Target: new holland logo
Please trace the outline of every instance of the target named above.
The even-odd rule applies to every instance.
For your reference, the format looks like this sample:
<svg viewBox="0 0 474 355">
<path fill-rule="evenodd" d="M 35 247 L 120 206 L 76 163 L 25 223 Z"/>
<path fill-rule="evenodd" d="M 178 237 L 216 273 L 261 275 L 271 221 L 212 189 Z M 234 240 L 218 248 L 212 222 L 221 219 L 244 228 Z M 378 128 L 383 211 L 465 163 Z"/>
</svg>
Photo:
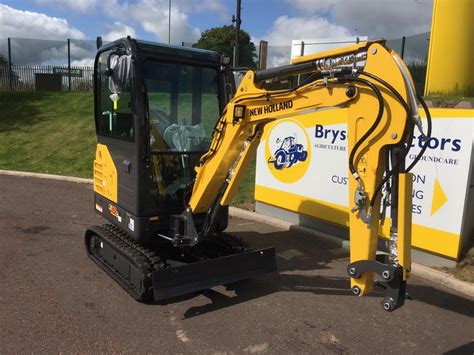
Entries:
<svg viewBox="0 0 474 355">
<path fill-rule="evenodd" d="M 265 154 L 269 170 L 276 179 L 282 182 L 289 183 L 296 182 L 304 176 L 309 166 L 310 160 L 310 144 L 308 135 L 304 127 L 297 122 L 292 120 L 280 121 L 272 126 L 268 134 L 265 147 Z"/>
<path fill-rule="evenodd" d="M 288 100 L 286 101 L 272 104 L 258 107 L 249 110 L 250 116 L 251 117 L 257 115 L 267 114 L 280 111 L 289 109 L 293 107 L 293 102 L 292 100 Z"/>
</svg>

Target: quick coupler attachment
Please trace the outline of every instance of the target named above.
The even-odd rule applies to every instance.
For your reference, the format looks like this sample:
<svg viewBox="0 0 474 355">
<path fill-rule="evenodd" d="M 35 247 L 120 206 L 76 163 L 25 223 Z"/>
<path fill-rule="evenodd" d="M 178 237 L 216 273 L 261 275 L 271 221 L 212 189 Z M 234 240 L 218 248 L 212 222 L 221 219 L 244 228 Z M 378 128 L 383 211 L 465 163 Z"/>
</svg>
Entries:
<svg viewBox="0 0 474 355">
<path fill-rule="evenodd" d="M 171 216 L 170 227 L 171 236 L 167 236 L 159 235 L 162 237 L 170 241 L 174 247 L 191 247 L 196 245 L 199 241 L 199 236 L 197 232 L 194 224 L 192 212 L 189 206 L 179 215 L 175 215 Z"/>
<path fill-rule="evenodd" d="M 386 312 L 391 312 L 404 305 L 405 298 L 407 298 L 406 287 L 406 282 L 403 278 L 403 268 L 400 266 L 395 266 L 382 263 L 377 261 L 364 260 L 360 260 L 347 265 L 347 271 L 350 277 L 356 279 L 360 279 L 365 272 L 373 272 L 379 275 L 383 281 L 377 283 L 385 289 L 385 293 L 383 301 L 383 307 Z M 359 296 L 361 292 L 360 288 L 357 285 L 352 288 L 353 295 Z"/>
</svg>

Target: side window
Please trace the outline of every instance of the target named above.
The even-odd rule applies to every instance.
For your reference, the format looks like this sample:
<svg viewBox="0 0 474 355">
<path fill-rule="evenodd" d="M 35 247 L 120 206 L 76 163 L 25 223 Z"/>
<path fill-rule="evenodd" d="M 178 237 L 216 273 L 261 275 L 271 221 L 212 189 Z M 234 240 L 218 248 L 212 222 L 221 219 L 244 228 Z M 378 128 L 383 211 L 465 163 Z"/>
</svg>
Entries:
<svg viewBox="0 0 474 355">
<path fill-rule="evenodd" d="M 114 94 L 111 90 L 113 87 L 110 76 L 106 74 L 110 52 L 112 51 L 107 51 L 100 54 L 98 62 L 98 102 L 99 106 L 96 111 L 98 126 L 98 134 L 111 137 L 129 140 L 134 140 L 134 126 L 133 122 L 130 83 L 126 84 L 122 92 Z"/>
<path fill-rule="evenodd" d="M 207 135 L 211 136 L 213 130 L 216 123 L 220 116 L 219 99 L 218 93 L 219 91 L 219 78 L 217 73 L 214 69 L 204 68 L 202 72 L 202 102 L 200 115 L 203 125 L 203 127 Z"/>
</svg>

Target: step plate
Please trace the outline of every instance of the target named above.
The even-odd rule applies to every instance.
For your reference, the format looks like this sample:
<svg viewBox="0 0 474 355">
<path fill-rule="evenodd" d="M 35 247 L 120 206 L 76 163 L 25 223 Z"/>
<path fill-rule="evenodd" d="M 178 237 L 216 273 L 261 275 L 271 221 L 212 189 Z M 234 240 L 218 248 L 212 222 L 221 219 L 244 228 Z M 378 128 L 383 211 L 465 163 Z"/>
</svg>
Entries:
<svg viewBox="0 0 474 355">
<path fill-rule="evenodd" d="M 211 288 L 215 286 L 229 283 L 250 278 L 262 273 L 272 272 L 276 270 L 275 249 L 272 247 L 208 260 L 159 270 L 153 272 L 153 290 L 155 302 L 161 300 Z"/>
</svg>

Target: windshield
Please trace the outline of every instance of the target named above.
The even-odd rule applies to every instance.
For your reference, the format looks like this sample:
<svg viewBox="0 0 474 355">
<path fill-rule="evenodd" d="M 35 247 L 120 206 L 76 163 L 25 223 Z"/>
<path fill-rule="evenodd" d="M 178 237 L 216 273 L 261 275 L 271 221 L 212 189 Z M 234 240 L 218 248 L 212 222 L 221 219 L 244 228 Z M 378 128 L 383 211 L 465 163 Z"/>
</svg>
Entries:
<svg viewBox="0 0 474 355">
<path fill-rule="evenodd" d="M 147 93 L 149 113 L 150 137 L 150 145 L 152 152 L 204 152 L 208 150 L 210 143 L 212 130 L 219 117 L 219 78 L 217 69 L 187 64 L 161 62 L 148 60 L 144 64 L 144 77 Z"/>
</svg>

